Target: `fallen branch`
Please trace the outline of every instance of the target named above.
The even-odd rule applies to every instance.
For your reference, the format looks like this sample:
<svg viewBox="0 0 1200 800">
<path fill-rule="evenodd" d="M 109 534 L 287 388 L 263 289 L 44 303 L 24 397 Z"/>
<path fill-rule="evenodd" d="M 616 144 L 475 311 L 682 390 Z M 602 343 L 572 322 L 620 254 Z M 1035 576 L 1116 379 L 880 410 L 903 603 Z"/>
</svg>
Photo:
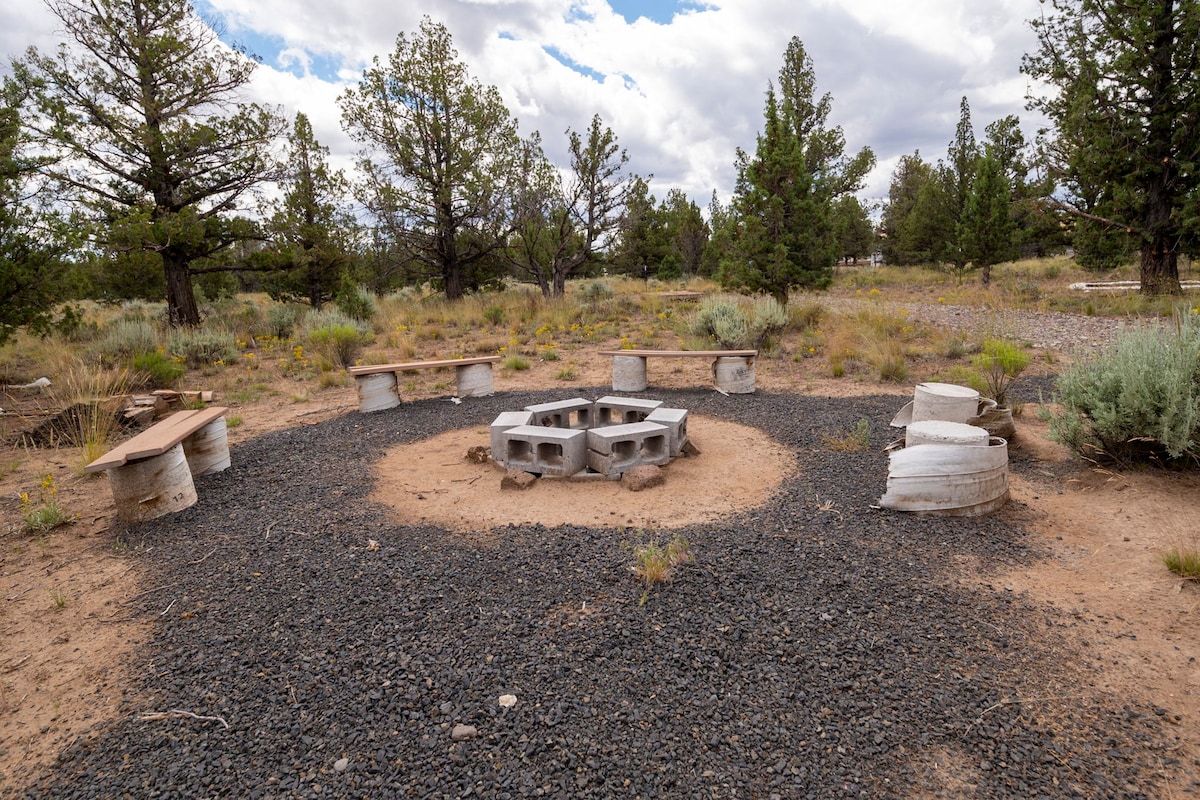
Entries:
<svg viewBox="0 0 1200 800">
<path fill-rule="evenodd" d="M 153 721 L 171 718 L 188 718 L 203 721 L 211 721 L 220 722 L 226 730 L 231 727 L 224 718 L 219 716 L 199 715 L 191 712 L 175 709 L 169 711 L 148 713 L 137 717 L 136 721 Z"/>
</svg>

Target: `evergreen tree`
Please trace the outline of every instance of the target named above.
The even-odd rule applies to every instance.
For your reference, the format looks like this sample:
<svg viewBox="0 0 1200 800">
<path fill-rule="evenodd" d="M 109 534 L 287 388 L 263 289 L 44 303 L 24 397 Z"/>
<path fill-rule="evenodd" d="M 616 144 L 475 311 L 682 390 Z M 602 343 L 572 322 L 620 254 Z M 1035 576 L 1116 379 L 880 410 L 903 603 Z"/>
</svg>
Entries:
<svg viewBox="0 0 1200 800">
<path fill-rule="evenodd" d="M 320 308 L 336 295 L 342 274 L 349 269 L 352 259 L 355 220 L 345 201 L 350 187 L 341 172 L 330 168 L 327 161 L 329 151 L 315 140 L 311 124 L 305 114 L 297 113 L 288 143 L 288 149 L 281 186 L 285 194 L 270 222 L 275 268 L 284 271 L 270 274 L 264 285 L 273 298 L 284 300 L 304 299 L 314 308 Z"/>
<path fill-rule="evenodd" d="M 996 147 L 989 143 L 984 148 L 974 168 L 975 176 L 967 201 L 963 224 L 964 237 L 963 242 L 966 254 L 975 266 L 981 270 L 981 281 L 986 287 L 990 282 L 992 265 L 1011 258 L 1013 250 L 1012 242 L 1014 226 L 1011 216 L 1011 183 Z"/>
<path fill-rule="evenodd" d="M 164 279 L 171 323 L 192 326 L 201 321 L 192 286 L 193 264 L 232 245 L 246 230 L 223 219 L 260 183 L 274 179 L 276 166 L 269 150 L 285 124 L 276 110 L 236 101 L 258 63 L 244 54 L 224 47 L 187 0 L 51 0 L 48 4 L 69 39 L 52 57 L 30 48 L 14 72 L 38 97 L 38 110 L 28 120 L 34 144 L 55 158 L 41 169 L 95 224 L 91 232 L 101 247 L 135 256 L 142 265 L 158 266 Z"/>
<path fill-rule="evenodd" d="M 364 147 L 358 164 L 365 178 L 358 188 L 358 196 L 376 219 L 377 233 L 400 257 L 421 265 L 440 280 L 448 298 L 458 298 L 481 281 L 476 262 L 490 263 L 511 234 L 511 192 L 520 178 L 515 168 L 522 157 L 516 124 L 495 87 L 485 87 L 471 77 L 453 47 L 449 30 L 425 17 L 416 36 L 400 34 L 386 64 L 375 58 L 358 85 L 339 97 L 345 131 Z"/>
<path fill-rule="evenodd" d="M 857 263 L 858 259 L 869 254 L 874 242 L 874 229 L 867 209 L 854 195 L 843 195 L 834 202 L 833 217 L 835 233 L 838 244 L 839 258 Z"/>
<path fill-rule="evenodd" d="M 928 260 L 905 248 L 902 239 L 902 232 L 918 201 L 922 188 L 933 178 L 933 166 L 922 159 L 918 150 L 911 155 L 902 155 L 891 176 L 888 199 L 881 218 L 882 242 L 881 247 L 884 260 L 889 264 L 909 265 Z"/>
<path fill-rule="evenodd" d="M 758 137 L 754 156 L 739 150 L 737 162 L 738 176 L 734 199 L 733 257 L 724 259 L 719 277 L 724 284 L 769 293 L 785 304 L 790 287 L 824 288 L 829 285 L 839 250 L 833 223 L 833 202 L 837 197 L 857 190 L 874 163 L 874 155 L 867 147 L 850 159 L 844 155 L 844 135 L 839 127 L 827 127 L 832 100 L 828 93 L 815 100 L 815 72 L 799 38 L 791 38 L 779 76 L 780 96 L 768 87 L 764 130 Z"/>
<path fill-rule="evenodd" d="M 1141 289 L 1148 294 L 1179 293 L 1178 255 L 1197 250 L 1200 228 L 1196 207 L 1200 186 L 1200 41 L 1200 5 L 1194 0 L 1047 0 L 1054 13 L 1032 21 L 1039 41 L 1039 51 L 1024 58 L 1022 71 L 1056 89 L 1028 103 L 1053 121 L 1055 139 L 1043 147 L 1048 165 L 1065 198 L 1056 202 L 1103 230 L 1124 231 L 1135 240 L 1140 254 Z"/>
</svg>

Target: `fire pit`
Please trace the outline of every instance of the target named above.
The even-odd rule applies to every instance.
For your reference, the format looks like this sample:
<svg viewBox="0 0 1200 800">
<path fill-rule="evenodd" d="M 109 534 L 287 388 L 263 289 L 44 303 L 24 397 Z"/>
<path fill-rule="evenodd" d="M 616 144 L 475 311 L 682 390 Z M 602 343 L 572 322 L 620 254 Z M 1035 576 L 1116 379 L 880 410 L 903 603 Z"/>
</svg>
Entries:
<svg viewBox="0 0 1200 800">
<path fill-rule="evenodd" d="M 581 478 L 595 477 L 617 479 L 628 469 L 645 465 L 663 466 L 681 453 L 687 441 L 687 409 L 662 408 L 662 400 L 607 396 L 594 401 L 579 398 L 528 406 L 523 411 L 502 412 L 490 426 L 491 459 L 501 466 L 541 476 Z"/>
</svg>

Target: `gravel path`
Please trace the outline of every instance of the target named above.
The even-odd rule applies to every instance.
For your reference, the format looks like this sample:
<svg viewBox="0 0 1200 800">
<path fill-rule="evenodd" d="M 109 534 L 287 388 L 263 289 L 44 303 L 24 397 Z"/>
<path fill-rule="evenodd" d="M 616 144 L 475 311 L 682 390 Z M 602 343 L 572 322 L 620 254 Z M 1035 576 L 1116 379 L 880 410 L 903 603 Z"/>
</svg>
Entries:
<svg viewBox="0 0 1200 800">
<path fill-rule="evenodd" d="M 853 298 L 824 298 L 821 303 L 832 309 L 858 310 L 869 304 L 881 304 L 893 311 L 905 310 L 912 319 L 967 335 L 976 335 L 994 331 L 1030 342 L 1035 347 L 1064 353 L 1087 352 L 1114 342 L 1118 330 L 1130 321 L 1108 317 L 1090 317 L 1055 312 L 1018 309 L 981 309 L 977 307 L 915 302 L 911 303 Z"/>
<path fill-rule="evenodd" d="M 731 398 L 700 390 L 652 392 L 674 406 L 758 426 L 794 450 L 800 469 L 770 503 L 729 520 L 685 529 L 697 564 L 638 604 L 643 590 L 630 573 L 632 531 L 604 528 L 507 527 L 491 545 L 430 527 L 398 526 L 368 500 L 370 463 L 393 444 L 491 420 L 500 410 L 567 397 L 559 393 L 505 393 L 455 406 L 438 399 L 274 433 L 233 448 L 233 469 L 201 480 L 199 505 L 127 533 L 145 588 L 141 610 L 157 627 L 136 658 L 139 674 L 121 721 L 66 753 L 51 777 L 28 791 L 28 798 L 156 797 L 815 798 L 841 797 L 1120 798 L 1155 796 L 1160 770 L 1173 770 L 1157 710 L 1099 693 L 1074 665 L 1057 613 L 987 583 L 988 576 L 1042 556 L 1019 503 L 983 520 L 924 517 L 870 509 L 883 490 L 895 397 L 836 399 L 764 394 Z M 872 451 L 835 454 L 822 443 L 823 434 L 843 434 L 864 416 L 872 423 Z M 137 720 L 142 714 L 175 709 L 225 720 L 177 718 Z M 497 703 L 506 693 L 518 698 L 511 709 Z M 1014 471 L 1036 471 L 1014 459 Z"/>
</svg>

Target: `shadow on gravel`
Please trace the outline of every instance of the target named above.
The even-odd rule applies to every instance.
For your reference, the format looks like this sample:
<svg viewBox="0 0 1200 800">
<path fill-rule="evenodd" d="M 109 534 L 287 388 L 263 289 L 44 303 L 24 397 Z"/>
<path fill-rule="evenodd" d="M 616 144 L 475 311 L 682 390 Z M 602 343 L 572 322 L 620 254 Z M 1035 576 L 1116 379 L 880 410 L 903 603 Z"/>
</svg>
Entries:
<svg viewBox="0 0 1200 800">
<path fill-rule="evenodd" d="M 707 391 L 654 391 L 669 404 L 759 427 L 792 449 L 801 468 L 766 505 L 719 523 L 685 528 L 697 564 L 638 604 L 643 588 L 629 572 L 631 532 L 602 528 L 524 526 L 499 529 L 499 544 L 484 548 L 436 527 L 397 526 L 368 497 L 371 462 L 394 444 L 492 420 L 499 411 L 605 389 L 505 394 L 455 405 L 438 399 L 273 433 L 234 448 L 232 469 L 202 480 L 198 506 L 125 533 L 138 552 L 142 586 L 167 588 L 144 595 L 142 611 L 158 625 L 154 640 L 137 654 L 143 677 L 129 692 L 126 719 L 63 755 L 50 779 L 27 792 L 30 797 L 614 797 L 1131 797 L 1156 794 L 1163 739 L 1151 710 L 1093 693 L 1072 663 L 1054 612 L 989 585 L 987 576 L 1039 558 L 1038 544 L 1020 526 L 1025 511 L 1013 504 L 988 519 L 948 519 L 871 510 L 883 490 L 895 397 L 836 399 L 764 394 L 729 398 Z M 843 434 L 864 416 L 872 423 L 871 451 L 833 453 L 821 436 Z M 229 722 L 178 717 L 140 722 L 139 715 L 173 708 Z M 516 695 L 515 707 L 498 705 L 504 694 Z"/>
</svg>

